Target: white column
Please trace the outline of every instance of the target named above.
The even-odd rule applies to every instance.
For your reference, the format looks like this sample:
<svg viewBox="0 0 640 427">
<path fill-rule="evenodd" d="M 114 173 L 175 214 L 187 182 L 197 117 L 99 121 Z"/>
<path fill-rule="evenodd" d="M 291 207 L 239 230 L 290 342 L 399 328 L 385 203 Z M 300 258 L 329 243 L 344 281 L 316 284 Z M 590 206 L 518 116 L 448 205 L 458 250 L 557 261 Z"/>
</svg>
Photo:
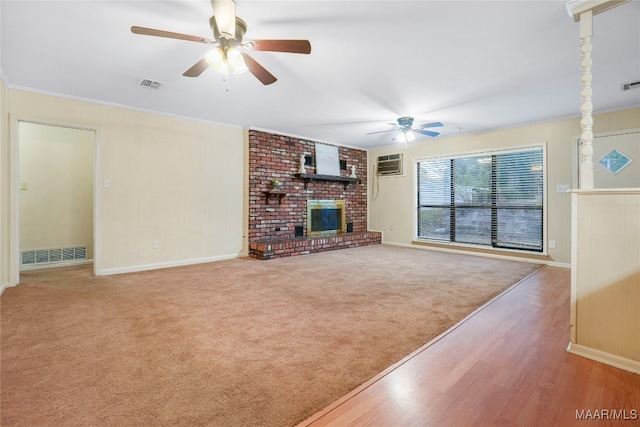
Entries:
<svg viewBox="0 0 640 427">
<path fill-rule="evenodd" d="M 592 35 L 593 11 L 588 11 L 580 14 L 581 69 L 582 70 L 581 81 L 582 86 L 581 95 L 582 100 L 581 107 L 582 118 L 580 123 L 582 129 L 581 140 L 579 172 L 580 180 L 579 187 L 582 189 L 592 189 L 594 185 L 593 141 L 593 125 L 592 80 Z"/>
</svg>

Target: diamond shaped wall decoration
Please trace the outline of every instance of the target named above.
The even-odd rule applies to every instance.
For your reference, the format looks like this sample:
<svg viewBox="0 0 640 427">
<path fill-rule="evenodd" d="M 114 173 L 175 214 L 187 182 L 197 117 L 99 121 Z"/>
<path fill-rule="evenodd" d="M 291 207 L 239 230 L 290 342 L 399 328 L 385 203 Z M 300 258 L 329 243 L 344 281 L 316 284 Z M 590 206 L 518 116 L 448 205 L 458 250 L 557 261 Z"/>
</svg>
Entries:
<svg viewBox="0 0 640 427">
<path fill-rule="evenodd" d="M 610 172 L 615 175 L 619 173 L 623 169 L 630 164 L 634 160 L 629 157 L 616 149 L 614 149 L 602 158 L 598 163 Z"/>
</svg>

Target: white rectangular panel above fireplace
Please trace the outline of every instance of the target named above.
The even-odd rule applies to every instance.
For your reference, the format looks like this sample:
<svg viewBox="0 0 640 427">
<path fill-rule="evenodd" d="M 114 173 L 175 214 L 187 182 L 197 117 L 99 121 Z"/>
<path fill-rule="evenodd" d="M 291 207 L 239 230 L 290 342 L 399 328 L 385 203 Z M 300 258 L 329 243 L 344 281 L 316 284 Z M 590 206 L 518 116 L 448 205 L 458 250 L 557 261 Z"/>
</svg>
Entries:
<svg viewBox="0 0 640 427">
<path fill-rule="evenodd" d="M 345 200 L 307 200 L 307 236 L 333 235 L 346 232 L 346 211 Z"/>
</svg>

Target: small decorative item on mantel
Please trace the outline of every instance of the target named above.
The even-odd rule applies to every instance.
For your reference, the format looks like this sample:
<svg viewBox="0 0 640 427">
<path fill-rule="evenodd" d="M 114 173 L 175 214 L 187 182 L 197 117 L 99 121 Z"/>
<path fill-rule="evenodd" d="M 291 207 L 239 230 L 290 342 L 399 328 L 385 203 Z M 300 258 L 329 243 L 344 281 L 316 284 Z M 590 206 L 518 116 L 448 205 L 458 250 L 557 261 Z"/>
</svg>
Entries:
<svg viewBox="0 0 640 427">
<path fill-rule="evenodd" d="M 303 174 L 307 172 L 306 171 L 305 162 L 306 164 L 306 158 L 305 154 L 301 154 L 300 157 L 298 174 L 299 173 Z"/>
<path fill-rule="evenodd" d="M 274 190 L 280 190 L 282 186 L 283 183 L 275 178 L 270 181 L 271 188 Z"/>
<path fill-rule="evenodd" d="M 350 176 L 351 178 L 355 178 L 357 177 L 356 174 L 356 167 L 357 166 L 353 165 L 351 167 L 351 172 Z"/>
</svg>

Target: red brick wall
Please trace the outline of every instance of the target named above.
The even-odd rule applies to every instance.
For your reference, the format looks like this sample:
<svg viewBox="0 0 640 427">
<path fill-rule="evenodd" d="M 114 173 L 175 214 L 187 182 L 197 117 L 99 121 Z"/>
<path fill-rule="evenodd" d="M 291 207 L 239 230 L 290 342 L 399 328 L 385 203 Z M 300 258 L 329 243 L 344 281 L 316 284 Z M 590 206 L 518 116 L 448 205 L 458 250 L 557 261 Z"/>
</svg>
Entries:
<svg viewBox="0 0 640 427">
<path fill-rule="evenodd" d="M 258 131 L 249 130 L 249 243 L 264 240 L 294 238 L 295 226 L 304 226 L 306 236 L 306 212 L 307 200 L 330 199 L 346 200 L 346 223 L 353 222 L 353 232 L 366 231 L 367 205 L 367 155 L 365 151 L 343 147 L 339 147 L 339 157 L 346 162 L 347 170 L 341 170 L 342 176 L 350 176 L 351 166 L 355 164 L 357 177 L 361 179 L 361 183 L 350 183 L 345 190 L 344 183 L 336 181 L 323 181 L 311 180 L 305 190 L 304 181 L 293 176 L 299 169 L 301 154 L 315 156 L 315 141 Z M 262 192 L 270 189 L 270 181 L 275 178 L 283 182 L 282 191 L 286 193 L 279 205 L 277 197 L 272 196 L 267 204 L 266 195 Z M 306 173 L 315 173 L 314 167 L 307 167 Z"/>
</svg>

